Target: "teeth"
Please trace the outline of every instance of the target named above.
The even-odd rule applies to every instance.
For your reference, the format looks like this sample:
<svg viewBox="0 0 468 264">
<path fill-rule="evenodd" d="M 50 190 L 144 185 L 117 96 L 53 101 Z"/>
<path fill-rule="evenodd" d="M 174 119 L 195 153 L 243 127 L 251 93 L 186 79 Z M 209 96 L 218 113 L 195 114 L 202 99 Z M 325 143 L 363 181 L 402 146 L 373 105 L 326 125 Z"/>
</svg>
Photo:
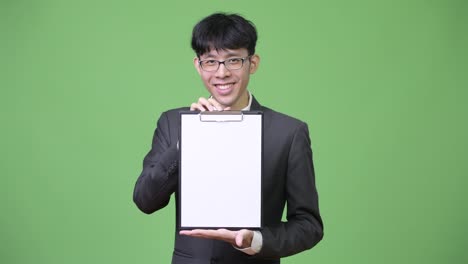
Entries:
<svg viewBox="0 0 468 264">
<path fill-rule="evenodd" d="M 224 84 L 222 85 L 216 85 L 219 89 L 223 90 L 228 89 L 233 85 L 231 84 Z"/>
</svg>

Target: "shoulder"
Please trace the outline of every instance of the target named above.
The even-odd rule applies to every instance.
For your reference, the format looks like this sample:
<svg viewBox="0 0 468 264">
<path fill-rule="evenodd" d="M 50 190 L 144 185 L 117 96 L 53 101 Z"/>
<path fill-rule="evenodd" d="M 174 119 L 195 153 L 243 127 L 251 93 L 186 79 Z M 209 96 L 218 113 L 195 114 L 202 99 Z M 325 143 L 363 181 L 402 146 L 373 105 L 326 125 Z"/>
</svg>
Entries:
<svg viewBox="0 0 468 264">
<path fill-rule="evenodd" d="M 306 128 L 307 130 L 307 124 L 301 120 L 297 118 L 291 116 L 274 110 L 267 107 L 262 106 L 262 113 L 263 111 L 265 125 L 271 126 L 275 128 L 281 128 L 281 130 L 291 131 L 292 132 L 296 131 L 301 128 Z"/>
<path fill-rule="evenodd" d="M 280 149 L 279 153 L 289 153 L 289 150 L 293 148 L 310 149 L 310 137 L 307 124 L 299 119 L 263 106 L 262 108 L 264 119 L 264 139 L 266 144 L 271 145 L 270 147 L 276 151 Z"/>
<path fill-rule="evenodd" d="M 181 110 L 182 111 L 188 111 L 191 109 L 188 107 L 181 107 L 179 108 L 170 109 L 166 111 L 165 111 L 162 113 L 160 118 L 166 117 L 168 120 L 175 120 L 179 118 Z"/>
<path fill-rule="evenodd" d="M 264 123 L 266 126 L 269 123 L 273 125 L 279 125 L 291 127 L 296 128 L 300 126 L 306 126 L 306 124 L 300 120 L 291 116 L 274 110 L 268 107 L 261 104 L 256 100 L 255 96 L 253 96 L 252 107 L 251 109 L 263 111 Z"/>
<path fill-rule="evenodd" d="M 178 114 L 182 111 L 186 111 L 191 110 L 187 107 L 180 107 L 182 108 L 178 108 L 170 109 L 166 111 L 162 112 L 157 120 L 157 125 L 155 125 L 159 128 L 163 128 L 170 127 L 175 130 L 180 122 L 180 114 Z"/>
</svg>

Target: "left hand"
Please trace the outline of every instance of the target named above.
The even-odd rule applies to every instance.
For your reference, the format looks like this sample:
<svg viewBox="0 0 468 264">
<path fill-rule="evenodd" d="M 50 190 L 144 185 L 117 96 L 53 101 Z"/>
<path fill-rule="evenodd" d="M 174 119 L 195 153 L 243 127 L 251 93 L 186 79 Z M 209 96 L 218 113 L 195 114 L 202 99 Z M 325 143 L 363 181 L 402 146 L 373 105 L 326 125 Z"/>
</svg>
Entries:
<svg viewBox="0 0 468 264">
<path fill-rule="evenodd" d="M 245 229 L 242 229 L 237 231 L 233 231 L 225 229 L 210 230 L 200 229 L 196 229 L 192 230 L 183 230 L 178 233 L 180 234 L 189 236 L 205 238 L 210 239 L 221 240 L 229 243 L 239 248 L 246 248 L 250 247 L 252 242 L 253 236 L 253 231 Z"/>
</svg>

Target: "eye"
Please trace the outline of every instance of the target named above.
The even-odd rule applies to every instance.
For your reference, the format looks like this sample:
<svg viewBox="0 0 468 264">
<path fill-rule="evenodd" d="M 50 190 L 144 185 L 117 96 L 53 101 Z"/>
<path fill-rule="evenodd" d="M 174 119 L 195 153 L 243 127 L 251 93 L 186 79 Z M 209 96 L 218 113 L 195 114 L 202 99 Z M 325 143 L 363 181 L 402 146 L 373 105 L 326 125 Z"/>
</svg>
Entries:
<svg viewBox="0 0 468 264">
<path fill-rule="evenodd" d="M 232 58 L 228 60 L 228 63 L 233 64 L 237 64 L 242 62 L 242 59 L 240 58 Z"/>
<path fill-rule="evenodd" d="M 201 62 L 202 64 L 207 66 L 216 65 L 217 63 L 217 61 L 215 60 L 205 60 Z"/>
</svg>

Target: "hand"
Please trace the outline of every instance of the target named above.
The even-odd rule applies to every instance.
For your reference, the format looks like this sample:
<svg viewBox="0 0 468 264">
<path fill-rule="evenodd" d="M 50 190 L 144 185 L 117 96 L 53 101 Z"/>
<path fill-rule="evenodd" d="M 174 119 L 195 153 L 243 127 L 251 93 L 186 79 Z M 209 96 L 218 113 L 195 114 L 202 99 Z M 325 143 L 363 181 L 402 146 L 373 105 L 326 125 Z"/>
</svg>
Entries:
<svg viewBox="0 0 468 264">
<path fill-rule="evenodd" d="M 212 97 L 208 98 L 208 99 L 201 97 L 200 97 L 197 103 L 192 103 L 190 109 L 192 111 L 200 110 L 198 111 L 226 111 L 231 109 L 231 107 L 224 107 Z"/>
<path fill-rule="evenodd" d="M 245 229 L 242 229 L 237 231 L 233 231 L 225 229 L 212 230 L 198 229 L 192 230 L 183 230 L 179 232 L 180 235 L 184 235 L 203 238 L 221 240 L 227 242 L 239 248 L 246 248 L 251 247 L 253 236 L 253 231 Z"/>
</svg>

